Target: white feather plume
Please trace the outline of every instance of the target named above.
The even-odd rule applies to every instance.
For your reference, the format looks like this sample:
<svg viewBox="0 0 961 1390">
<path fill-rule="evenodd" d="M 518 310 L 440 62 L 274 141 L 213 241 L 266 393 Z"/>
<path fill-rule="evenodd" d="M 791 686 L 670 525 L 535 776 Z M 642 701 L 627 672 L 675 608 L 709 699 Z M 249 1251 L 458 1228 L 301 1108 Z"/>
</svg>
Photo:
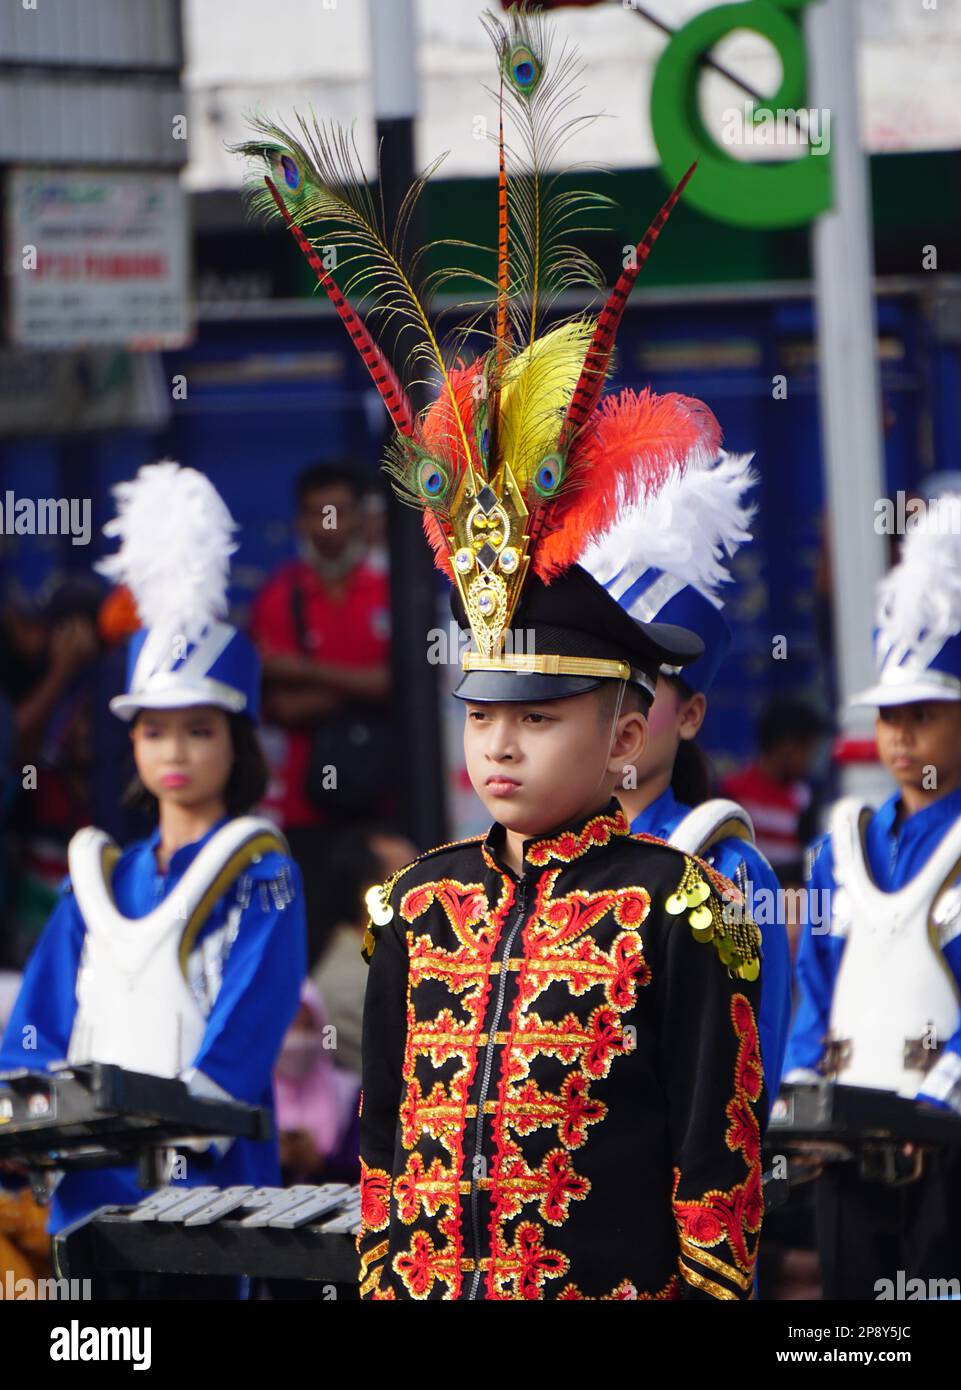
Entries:
<svg viewBox="0 0 961 1390">
<path fill-rule="evenodd" d="M 117 516 L 103 527 L 105 536 L 121 538 L 120 550 L 96 563 L 95 568 L 115 583 L 126 585 L 133 594 L 141 620 L 159 647 L 181 637 L 187 643 L 196 642 L 211 622 L 226 615 L 230 555 L 238 548 L 231 535 L 237 528 L 223 500 L 208 479 L 198 471 L 166 460 L 142 467 L 132 481 L 123 482 L 112 489 L 117 505 Z"/>
<path fill-rule="evenodd" d="M 921 644 L 938 646 L 961 630 L 961 495 L 945 495 L 930 500 L 905 537 L 899 561 L 879 584 L 877 612 L 879 652 L 900 645 L 913 649 Z"/>
<path fill-rule="evenodd" d="M 750 536 L 750 526 L 757 508 L 744 502 L 743 497 L 758 479 L 749 466 L 754 454 L 736 455 L 721 451 L 718 461 L 711 467 L 688 467 L 684 472 L 674 471 L 656 493 L 628 509 L 602 540 L 588 545 L 578 563 L 604 585 L 620 574 L 619 588 L 626 588 L 650 567 L 659 568 L 686 585 L 694 586 L 719 609 L 723 603 L 717 590 L 732 577 L 725 563 Z"/>
</svg>

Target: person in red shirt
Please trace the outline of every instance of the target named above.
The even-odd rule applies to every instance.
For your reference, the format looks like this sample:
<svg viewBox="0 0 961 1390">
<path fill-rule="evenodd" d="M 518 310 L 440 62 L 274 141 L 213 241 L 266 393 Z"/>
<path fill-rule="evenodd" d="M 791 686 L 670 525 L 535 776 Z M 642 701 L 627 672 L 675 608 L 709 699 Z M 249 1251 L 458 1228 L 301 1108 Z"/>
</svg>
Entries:
<svg viewBox="0 0 961 1390">
<path fill-rule="evenodd" d="M 758 725 L 759 756 L 756 761 L 721 783 L 720 794 L 740 803 L 750 815 L 754 825 L 757 846 L 769 861 L 783 884 L 802 881 L 801 867 L 804 845 L 809 837 L 802 830 L 802 820 L 811 810 L 812 794 L 810 781 L 813 762 L 821 742 L 829 731 L 828 721 L 808 702 L 794 698 L 782 698 L 771 701 L 762 712 Z"/>
<path fill-rule="evenodd" d="M 309 467 L 296 482 L 297 558 L 282 567 L 263 587 L 252 606 L 251 633 L 264 661 L 264 719 L 271 727 L 265 741 L 273 779 L 263 806 L 278 818 L 305 879 L 311 961 L 320 953 L 324 939 L 321 867 L 326 830 L 342 821 L 382 811 L 385 789 L 369 750 L 385 719 L 390 680 L 390 632 L 388 579 L 383 567 L 370 563 L 361 503 L 365 482 L 348 464 L 326 463 Z M 316 776 L 318 742 L 331 751 L 331 772 L 321 780 Z M 369 755 L 350 758 L 350 748 L 361 749 L 366 742 Z"/>
</svg>

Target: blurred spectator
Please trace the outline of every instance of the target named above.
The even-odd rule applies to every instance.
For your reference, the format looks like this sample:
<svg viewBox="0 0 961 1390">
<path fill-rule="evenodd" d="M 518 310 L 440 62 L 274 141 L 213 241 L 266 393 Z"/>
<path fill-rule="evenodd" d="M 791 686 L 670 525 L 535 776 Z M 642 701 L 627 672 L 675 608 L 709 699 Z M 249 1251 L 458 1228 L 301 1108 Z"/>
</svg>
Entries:
<svg viewBox="0 0 961 1390">
<path fill-rule="evenodd" d="M 90 774 L 92 763 L 90 708 L 95 666 L 100 648 L 96 620 L 103 587 L 89 575 L 72 575 L 60 583 L 46 603 L 29 606 L 16 601 L 7 604 L 0 619 L 0 692 L 13 708 L 13 782 L 7 786 L 5 833 L 9 872 L 7 935 L 3 953 L 22 964 L 52 909 L 58 884 L 66 871 L 66 847 L 73 832 L 90 821 Z"/>
<path fill-rule="evenodd" d="M 299 555 L 268 581 L 255 600 L 250 629 L 264 660 L 264 717 L 276 730 L 266 741 L 273 778 L 264 809 L 275 811 L 305 878 L 310 959 L 315 961 L 323 945 L 323 831 L 332 825 L 383 811 L 389 805 L 392 741 L 387 716 L 389 684 L 389 599 L 386 575 L 369 563 L 361 505 L 364 481 L 348 464 L 313 465 L 296 483 L 296 525 Z"/>
<path fill-rule="evenodd" d="M 281 1163 L 285 1184 L 359 1180 L 357 1113 L 360 1087 L 359 1077 L 337 1069 L 333 1062 L 335 1035 L 331 1032 L 322 1001 L 313 983 L 307 980 L 302 987 L 300 1008 L 285 1038 L 275 1068 L 274 1083 Z"/>
<path fill-rule="evenodd" d="M 96 655 L 98 646 L 95 618 L 98 599 L 93 599 L 89 584 L 71 580 L 59 588 L 45 605 L 30 605 L 14 600 L 7 603 L 0 615 L 0 692 L 8 698 L 15 710 L 16 747 L 14 756 L 23 762 L 34 762 L 49 720 L 65 691 Z"/>
<path fill-rule="evenodd" d="M 812 802 L 812 768 L 821 743 L 830 731 L 829 722 L 814 706 L 802 699 L 787 697 L 771 700 L 761 713 L 757 729 L 759 752 L 757 759 L 744 770 L 723 780 L 719 793 L 739 802 L 752 817 L 758 849 L 767 857 L 783 885 L 801 884 L 803 848 L 811 836 Z"/>
<path fill-rule="evenodd" d="M 367 924 L 366 893 L 372 886 L 381 883 L 416 856 L 416 848 L 409 840 L 388 830 L 369 827 L 351 829 L 331 844 L 328 859 L 327 884 L 331 910 L 335 924 L 326 950 L 311 975 L 324 1001 L 329 1019 L 336 1029 L 336 1050 L 333 1055 L 339 1066 L 360 1075 L 363 1002 L 368 968 L 361 955 L 362 938 Z"/>
<path fill-rule="evenodd" d="M 359 1182 L 359 1077 L 334 1067 L 331 1036 L 322 1001 L 310 980 L 304 982 L 299 1010 L 285 1038 L 273 1075 L 282 1172 L 284 1185 Z M 329 1286 L 318 1281 L 273 1278 L 263 1281 L 264 1291 L 254 1295 L 275 1300 L 321 1300 L 329 1297 Z M 357 1297 L 357 1285 L 333 1286 L 336 1299 Z"/>
</svg>

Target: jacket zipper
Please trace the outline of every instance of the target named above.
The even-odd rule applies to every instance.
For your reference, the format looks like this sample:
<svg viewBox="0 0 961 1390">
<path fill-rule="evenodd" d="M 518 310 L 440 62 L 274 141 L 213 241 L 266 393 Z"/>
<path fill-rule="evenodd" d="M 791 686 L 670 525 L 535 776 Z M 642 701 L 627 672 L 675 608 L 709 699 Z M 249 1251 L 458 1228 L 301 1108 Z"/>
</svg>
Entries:
<svg viewBox="0 0 961 1390">
<path fill-rule="evenodd" d="M 481 1275 L 481 1241 L 479 1217 L 478 1161 L 481 1155 L 483 1143 L 484 1111 L 492 1074 L 494 1054 L 494 1040 L 502 1013 L 508 973 L 506 967 L 512 946 L 525 915 L 526 908 L 527 880 L 523 876 L 519 882 L 518 894 L 513 921 L 505 942 L 500 961 L 501 965 L 495 1008 L 491 1019 L 482 1082 L 477 1103 L 476 1136 L 472 1166 L 470 1199 L 473 1233 L 475 1268 L 468 1298 L 472 1300 L 476 1299 Z"/>
</svg>

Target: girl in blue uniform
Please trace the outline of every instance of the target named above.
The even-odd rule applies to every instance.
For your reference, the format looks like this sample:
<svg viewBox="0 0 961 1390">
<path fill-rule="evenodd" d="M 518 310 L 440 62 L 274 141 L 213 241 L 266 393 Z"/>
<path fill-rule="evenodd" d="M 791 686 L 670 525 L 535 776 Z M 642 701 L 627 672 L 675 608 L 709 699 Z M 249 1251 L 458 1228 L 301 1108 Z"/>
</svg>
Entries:
<svg viewBox="0 0 961 1390">
<path fill-rule="evenodd" d="M 95 1060 L 185 1080 L 193 1093 L 272 1108 L 271 1071 L 283 1037 L 296 1011 L 306 966 L 303 900 L 299 871 L 272 823 L 248 814 L 265 790 L 266 772 L 256 735 L 260 665 L 251 642 L 223 620 L 234 522 L 206 477 L 168 462 L 142 468 L 135 481 L 118 487 L 119 515 L 105 530 L 122 538 L 121 550 L 98 567 L 131 588 L 146 626 L 131 641 L 126 689 L 109 707 L 129 724 L 137 775 L 133 793 L 157 811 L 157 829 L 121 853 L 105 833 L 89 827 L 74 836 L 60 899 L 30 961 L 0 1048 L 0 1070 Z M 184 1150 L 171 1181 L 192 1185 L 280 1185 L 276 1142 L 236 1139 Z M 50 1225 L 54 1232 L 103 1205 L 136 1203 L 143 1195 L 133 1166 L 66 1173 L 55 1188 Z"/>
<path fill-rule="evenodd" d="M 694 742 L 707 710 L 707 692 L 731 643 L 731 631 L 721 611 L 720 585 L 731 577 L 724 562 L 749 538 L 753 509 L 741 500 L 755 480 L 748 456 L 724 455 L 710 467 L 693 467 L 669 480 L 650 499 L 633 507 L 605 543 L 589 547 L 580 561 L 636 620 L 673 623 L 696 633 L 704 642 L 704 654 L 682 672 L 661 669 L 648 721 L 648 736 L 641 762 L 627 770 L 620 796 L 634 833 L 652 834 L 702 856 L 739 887 L 762 934 L 762 996 L 758 1024 L 767 1095 L 771 1104 L 778 1093 L 791 1010 L 791 964 L 778 880 L 769 863 L 755 846 L 749 818 L 734 802 L 713 801 L 701 806 L 710 793 L 706 769 Z"/>
</svg>

